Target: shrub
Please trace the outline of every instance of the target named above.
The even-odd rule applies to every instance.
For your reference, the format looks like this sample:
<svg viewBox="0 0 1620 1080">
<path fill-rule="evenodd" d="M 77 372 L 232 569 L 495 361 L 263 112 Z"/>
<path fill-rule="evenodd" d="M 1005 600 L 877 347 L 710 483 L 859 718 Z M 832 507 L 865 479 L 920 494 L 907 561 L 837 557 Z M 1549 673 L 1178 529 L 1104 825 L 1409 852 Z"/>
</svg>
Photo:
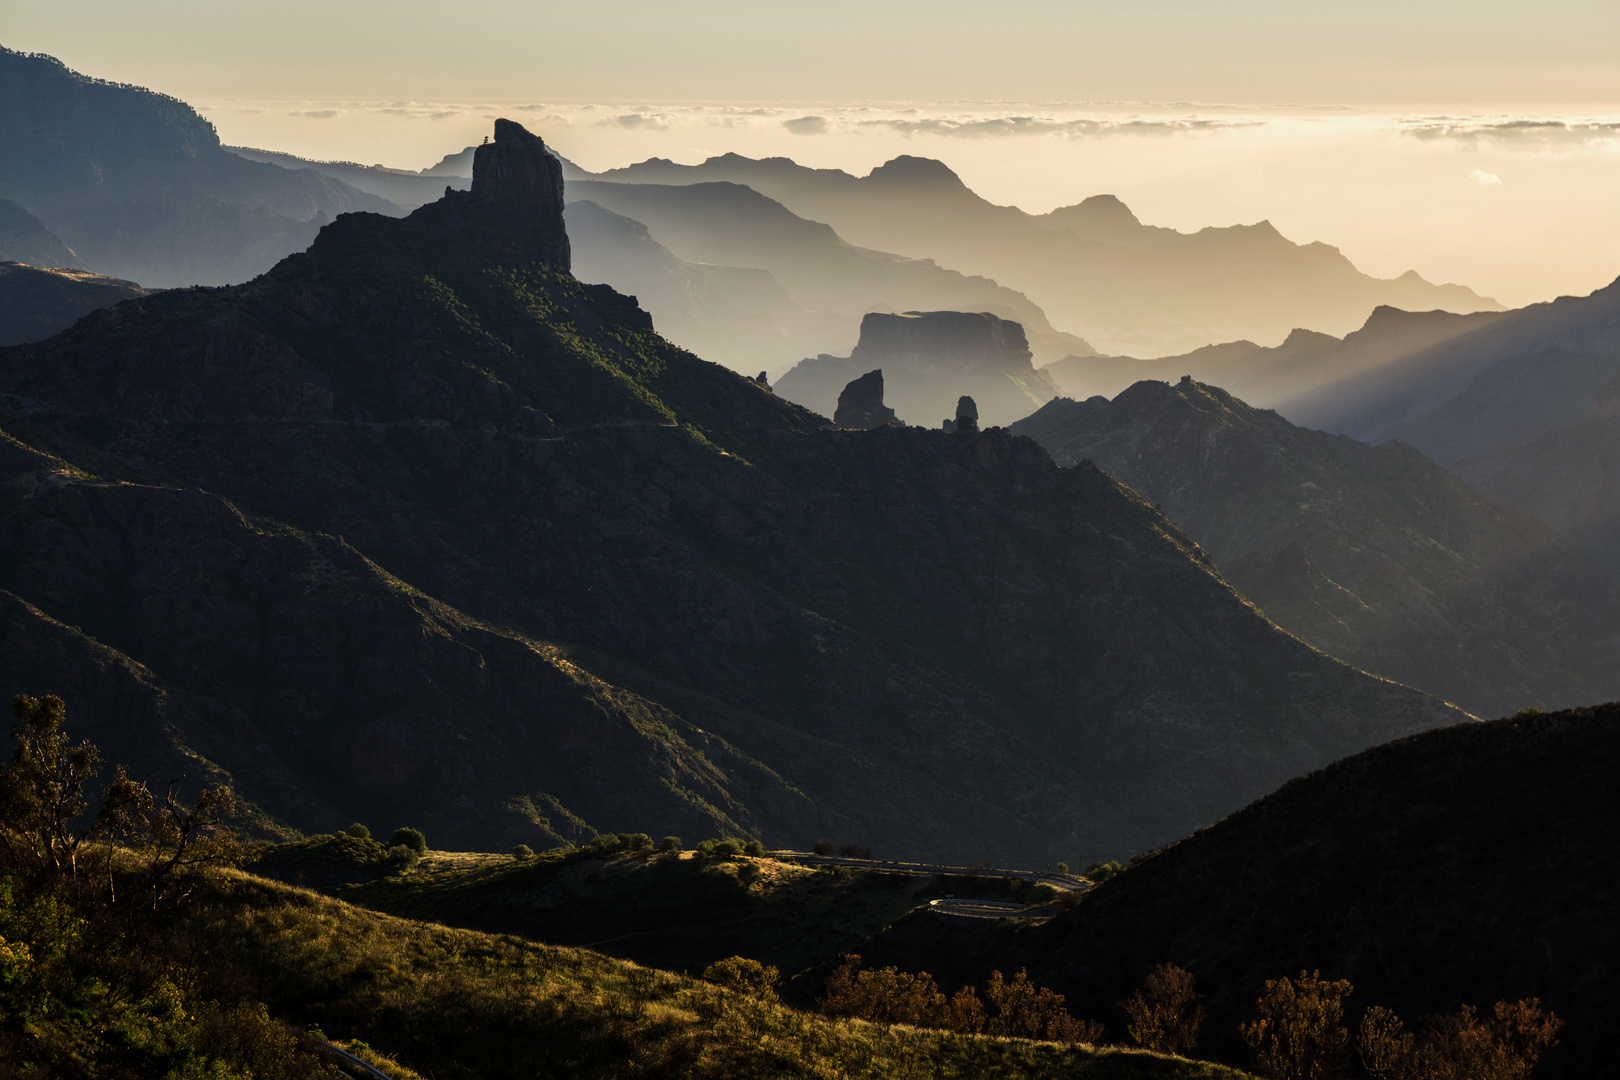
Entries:
<svg viewBox="0 0 1620 1080">
<path fill-rule="evenodd" d="M 1498 1001 L 1489 1019 L 1482 1019 L 1467 1004 L 1454 1013 L 1429 1019 L 1421 1037 L 1412 1034 L 1392 1011 L 1375 1005 L 1365 1012 L 1358 1031 L 1357 1047 L 1363 1067 L 1374 1080 L 1527 1080 L 1541 1055 L 1554 1045 L 1562 1020 L 1540 1008 L 1539 1000 L 1532 998 L 1513 1003 Z"/>
<path fill-rule="evenodd" d="M 850 858 L 870 859 L 872 855 L 871 848 L 853 843 L 845 843 L 839 846 L 839 856 Z"/>
<path fill-rule="evenodd" d="M 513 849 L 512 854 L 513 858 L 520 861 L 530 859 L 534 853 L 532 848 L 525 844 L 519 843 Z"/>
<path fill-rule="evenodd" d="M 344 830 L 344 834 L 351 837 L 359 839 L 369 839 L 371 835 L 369 828 L 360 823 L 356 822 Z"/>
<path fill-rule="evenodd" d="M 390 846 L 379 860 L 377 865 L 384 873 L 393 875 L 402 874 L 415 867 L 420 857 L 414 849 L 401 844 Z"/>
<path fill-rule="evenodd" d="M 404 845 L 411 848 L 421 855 L 427 853 L 428 847 L 424 834 L 420 830 L 410 827 L 402 827 L 396 829 L 389 841 L 388 846 Z"/>
<path fill-rule="evenodd" d="M 756 839 L 751 839 L 743 847 L 743 853 L 747 855 L 757 857 L 765 854 L 765 849 L 762 843 Z"/>
<path fill-rule="evenodd" d="M 1528 707 L 1519 710 L 1512 715 L 1511 719 L 1516 720 L 1528 720 L 1537 718 L 1546 714 L 1540 708 L 1532 707 Z"/>
<path fill-rule="evenodd" d="M 709 965 L 702 974 L 703 980 L 763 1001 L 776 1001 L 778 996 L 775 987 L 780 975 L 779 968 L 762 964 L 756 960 L 740 956 L 733 956 Z"/>
<path fill-rule="evenodd" d="M 1121 868 L 1117 861 L 1110 860 L 1106 862 L 1095 862 L 1085 869 L 1083 876 L 1096 884 L 1100 884 L 1118 873 Z"/>
<path fill-rule="evenodd" d="M 1155 1052 L 1188 1056 L 1196 1045 L 1197 1033 L 1205 1014 L 1203 1007 L 1196 1004 L 1198 998 L 1192 974 L 1172 964 L 1162 963 L 1146 979 L 1142 988 L 1132 993 L 1121 1005 L 1130 1018 L 1127 1029 L 1136 1044 Z"/>
<path fill-rule="evenodd" d="M 654 845 L 650 835 L 643 833 L 623 833 L 618 836 L 624 850 L 635 852 L 648 850 Z"/>
<path fill-rule="evenodd" d="M 818 855 L 827 856 L 833 854 L 835 849 L 835 845 L 833 841 L 826 838 L 822 838 L 817 840 L 812 846 L 812 853 Z"/>
<path fill-rule="evenodd" d="M 744 845 L 742 841 L 736 838 L 725 838 L 716 842 L 712 852 L 715 856 L 721 858 L 731 858 L 742 855 L 744 851 Z"/>
<path fill-rule="evenodd" d="M 1070 873 L 1068 863 L 1060 861 L 1055 864 L 1055 868 L 1057 873 L 1066 875 Z"/>
<path fill-rule="evenodd" d="M 1240 1027 L 1241 1038 L 1255 1050 L 1258 1072 L 1275 1080 L 1323 1080 L 1341 1073 L 1350 1035 L 1343 1024 L 1343 999 L 1353 988 L 1347 980 L 1331 981 L 1322 979 L 1319 972 L 1300 972 L 1297 980 L 1283 979 L 1265 981 L 1264 991 L 1257 1003 L 1261 1017 Z"/>
<path fill-rule="evenodd" d="M 672 853 L 679 854 L 682 850 L 682 842 L 679 837 L 672 835 L 668 835 L 661 840 L 656 849 L 659 853 Z"/>
<path fill-rule="evenodd" d="M 702 859 L 714 856 L 718 841 L 711 839 L 700 842 L 695 849 L 695 854 Z"/>
</svg>

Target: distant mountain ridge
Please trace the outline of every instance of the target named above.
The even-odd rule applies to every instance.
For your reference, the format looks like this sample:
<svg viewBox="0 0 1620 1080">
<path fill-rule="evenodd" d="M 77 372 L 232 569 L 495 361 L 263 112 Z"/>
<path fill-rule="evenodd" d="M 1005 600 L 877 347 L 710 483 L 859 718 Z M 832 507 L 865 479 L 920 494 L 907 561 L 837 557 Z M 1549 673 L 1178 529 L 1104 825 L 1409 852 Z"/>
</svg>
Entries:
<svg viewBox="0 0 1620 1080">
<path fill-rule="evenodd" d="M 802 347 L 774 362 L 741 367 L 750 373 L 762 367 L 783 370 L 805 356 L 846 352 L 856 341 L 861 318 L 868 313 L 919 310 L 987 311 L 1023 325 L 1038 362 L 1095 352 L 1085 340 L 1053 329 L 1045 313 L 1026 296 L 989 279 L 946 270 L 929 260 L 919 260 L 853 246 L 826 224 L 797 216 L 779 203 L 739 183 L 713 183 L 679 186 L 568 180 L 566 187 L 569 201 L 583 200 L 646 226 L 652 239 L 684 262 L 766 270 L 814 320 L 815 332 L 829 336 L 793 338 Z"/>
<path fill-rule="evenodd" d="M 785 158 L 756 160 L 729 153 L 689 167 L 659 158 L 597 174 L 600 180 L 622 183 L 688 184 L 723 181 L 745 184 L 810 219 L 826 222 L 853 243 L 930 259 L 963 272 L 984 274 L 1025 293 L 1062 325 L 1072 328 L 1106 351 L 1155 356 L 1234 339 L 1279 339 L 1295 326 L 1340 335 L 1364 323 L 1369 311 L 1381 304 L 1409 309 L 1492 310 L 1501 306 L 1459 285 L 1431 285 L 1412 271 L 1387 281 L 1361 274 L 1338 250 L 1320 242 L 1296 246 L 1267 222 L 1201 230 L 1193 235 L 1142 224 L 1117 197 L 1103 194 L 1041 216 L 990 203 L 973 192 L 942 161 L 901 155 L 861 178 L 839 170 L 805 168 Z"/>
<path fill-rule="evenodd" d="M 50 57 L 0 48 L 0 98 L 9 104 L 0 114 L 0 195 L 22 203 L 96 271 L 160 287 L 242 281 L 263 271 L 284 255 L 306 247 L 322 224 L 349 210 L 399 213 L 392 204 L 316 172 L 248 161 L 223 149 L 212 125 L 184 103 L 161 93 L 85 77 Z"/>
<path fill-rule="evenodd" d="M 1057 399 L 1010 429 L 1038 440 L 1060 464 L 1094 463 L 1156 504 L 1214 558 L 1227 578 L 1278 624 L 1331 655 L 1378 674 L 1425 689 L 1485 717 L 1528 707 L 1567 707 L 1620 698 L 1620 579 L 1527 514 L 1493 502 L 1403 443 L 1375 446 L 1295 426 L 1273 412 L 1255 409 L 1221 389 L 1185 378 L 1176 384 L 1142 381 L 1110 401 Z"/>
</svg>

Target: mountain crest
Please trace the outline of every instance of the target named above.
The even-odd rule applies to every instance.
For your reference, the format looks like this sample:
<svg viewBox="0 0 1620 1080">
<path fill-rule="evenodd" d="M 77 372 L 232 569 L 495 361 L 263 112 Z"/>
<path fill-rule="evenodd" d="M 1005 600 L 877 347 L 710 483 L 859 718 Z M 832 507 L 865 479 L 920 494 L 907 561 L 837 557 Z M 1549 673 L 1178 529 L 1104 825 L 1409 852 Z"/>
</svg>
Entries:
<svg viewBox="0 0 1620 1080">
<path fill-rule="evenodd" d="M 939 187 L 966 188 L 959 176 L 940 160 L 908 155 L 901 155 L 872 170 L 867 179 L 871 181 L 911 185 L 925 185 Z"/>
</svg>

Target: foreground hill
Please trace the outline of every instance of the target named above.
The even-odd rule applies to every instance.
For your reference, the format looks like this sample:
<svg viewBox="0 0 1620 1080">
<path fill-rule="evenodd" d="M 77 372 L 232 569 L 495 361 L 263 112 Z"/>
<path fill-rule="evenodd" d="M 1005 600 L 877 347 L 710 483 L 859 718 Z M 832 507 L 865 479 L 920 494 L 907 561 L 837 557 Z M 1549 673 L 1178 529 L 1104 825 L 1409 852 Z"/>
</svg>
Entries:
<svg viewBox="0 0 1620 1080">
<path fill-rule="evenodd" d="M 224 150 L 212 125 L 181 101 L 149 90 L 97 80 L 72 71 L 51 57 L 0 48 L 0 153 L 0 189 L 33 212 L 93 270 L 159 287 L 243 280 L 265 270 L 285 254 L 306 247 L 322 225 L 341 212 L 357 210 L 398 213 L 391 203 L 315 172 L 250 161 Z"/>
<path fill-rule="evenodd" d="M 972 191 L 944 163 L 926 158 L 900 156 L 861 178 L 838 170 L 806 168 L 784 158 L 753 160 L 729 153 L 689 167 L 658 158 L 600 174 L 597 179 L 619 183 L 681 185 L 727 182 L 745 185 L 807 218 L 827 223 L 853 243 L 933 260 L 964 272 L 985 274 L 1025 293 L 1063 325 L 1074 327 L 1105 351 L 1157 356 L 1231 339 L 1279 340 L 1297 325 L 1339 335 L 1361 324 L 1373 308 L 1384 303 L 1412 310 L 1488 311 L 1500 306 L 1462 286 L 1429 284 L 1412 271 L 1392 280 L 1375 279 L 1358 271 L 1337 249 L 1321 243 L 1298 245 L 1283 237 L 1269 222 L 1201 230 L 1193 235 L 1143 224 L 1114 196 L 1101 194 L 1041 216 L 992 204 Z"/>
<path fill-rule="evenodd" d="M 1620 931 L 1613 914 L 1620 902 L 1620 874 L 1608 854 L 1620 819 L 1620 791 L 1611 780 L 1620 763 L 1620 704 L 1434 731 L 1365 752 L 1294 781 L 1267 798 L 1126 870 L 1043 928 L 1018 934 L 946 932 L 931 922 L 915 922 L 888 951 L 867 947 L 868 957 L 979 977 L 987 968 L 1028 961 L 1032 977 L 1068 994 L 1077 1011 L 1109 1009 L 1161 961 L 1177 963 L 1195 974 L 1210 1011 L 1206 1046 L 1228 1060 L 1247 1060 L 1234 1029 L 1250 1012 L 1263 980 L 1309 968 L 1355 984 L 1349 1018 L 1370 1004 L 1388 1005 L 1407 1018 L 1535 996 L 1567 1021 L 1561 1043 L 1536 1072 L 1546 1078 L 1600 1077 L 1612 1074 L 1612 1018 L 1620 1001 Z"/>
<path fill-rule="evenodd" d="M 1185 379 L 1175 385 L 1142 381 L 1110 401 L 1057 399 L 1011 429 L 1040 441 L 1061 465 L 1089 460 L 1155 503 L 1215 559 L 1228 579 L 1281 626 L 1327 652 L 1362 668 L 1433 692 L 1480 715 L 1501 715 L 1528 706 L 1564 707 L 1620 697 L 1620 580 L 1540 522 L 1480 495 L 1410 447 L 1394 441 L 1377 447 L 1291 424 L 1274 412 L 1255 409 L 1219 388 Z"/>
<path fill-rule="evenodd" d="M 673 816 L 687 835 L 734 832 L 801 847 L 826 833 L 901 852 L 1047 862 L 1083 851 L 1128 851 L 1179 836 L 1300 772 L 1370 744 L 1462 718 L 1450 705 L 1335 662 L 1280 631 L 1229 589 L 1211 562 L 1156 510 L 1094 468 L 1058 469 L 1035 443 L 999 431 L 957 436 L 914 428 L 842 433 L 755 383 L 668 345 L 627 298 L 570 277 L 557 163 L 519 126 L 502 121 L 478 157 L 473 186 L 399 219 L 354 213 L 325 228 L 312 248 L 241 288 L 175 291 L 94 314 L 51 341 L 0 351 L 0 390 L 10 396 L 0 576 L 49 648 L 0 653 L 1 690 L 63 688 L 75 713 L 108 728 L 132 727 L 143 701 L 78 671 L 91 635 L 159 689 L 216 711 L 193 750 L 233 773 L 267 814 L 301 829 L 327 830 L 355 820 L 409 816 L 448 847 L 490 849 L 648 827 Z"/>
</svg>

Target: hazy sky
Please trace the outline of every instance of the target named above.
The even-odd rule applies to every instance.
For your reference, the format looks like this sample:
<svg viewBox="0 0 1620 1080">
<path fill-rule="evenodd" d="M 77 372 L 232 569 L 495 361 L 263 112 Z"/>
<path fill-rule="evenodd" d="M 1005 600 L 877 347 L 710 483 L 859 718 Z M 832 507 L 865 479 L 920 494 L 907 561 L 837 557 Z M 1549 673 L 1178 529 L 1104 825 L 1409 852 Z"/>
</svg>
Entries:
<svg viewBox="0 0 1620 1080">
<path fill-rule="evenodd" d="M 1335 243 L 1365 270 L 1388 277 L 1412 267 L 1433 280 L 1459 281 L 1513 304 L 1599 287 L 1620 273 L 1620 0 L 1334 2 L 962 2 L 875 0 L 806 4 L 600 0 L 584 3 L 309 0 L 113 3 L 94 0 L 0 0 L 0 45 L 50 53 L 84 73 L 151 86 L 191 101 L 232 141 L 315 156 L 419 167 L 482 136 L 495 113 L 514 114 L 583 166 L 603 168 L 655 155 L 693 162 L 712 153 L 776 154 L 862 173 L 901 152 L 941 157 L 987 198 L 1040 212 L 1105 190 L 1121 196 L 1145 221 L 1184 229 L 1270 219 L 1291 239 Z"/>
</svg>

